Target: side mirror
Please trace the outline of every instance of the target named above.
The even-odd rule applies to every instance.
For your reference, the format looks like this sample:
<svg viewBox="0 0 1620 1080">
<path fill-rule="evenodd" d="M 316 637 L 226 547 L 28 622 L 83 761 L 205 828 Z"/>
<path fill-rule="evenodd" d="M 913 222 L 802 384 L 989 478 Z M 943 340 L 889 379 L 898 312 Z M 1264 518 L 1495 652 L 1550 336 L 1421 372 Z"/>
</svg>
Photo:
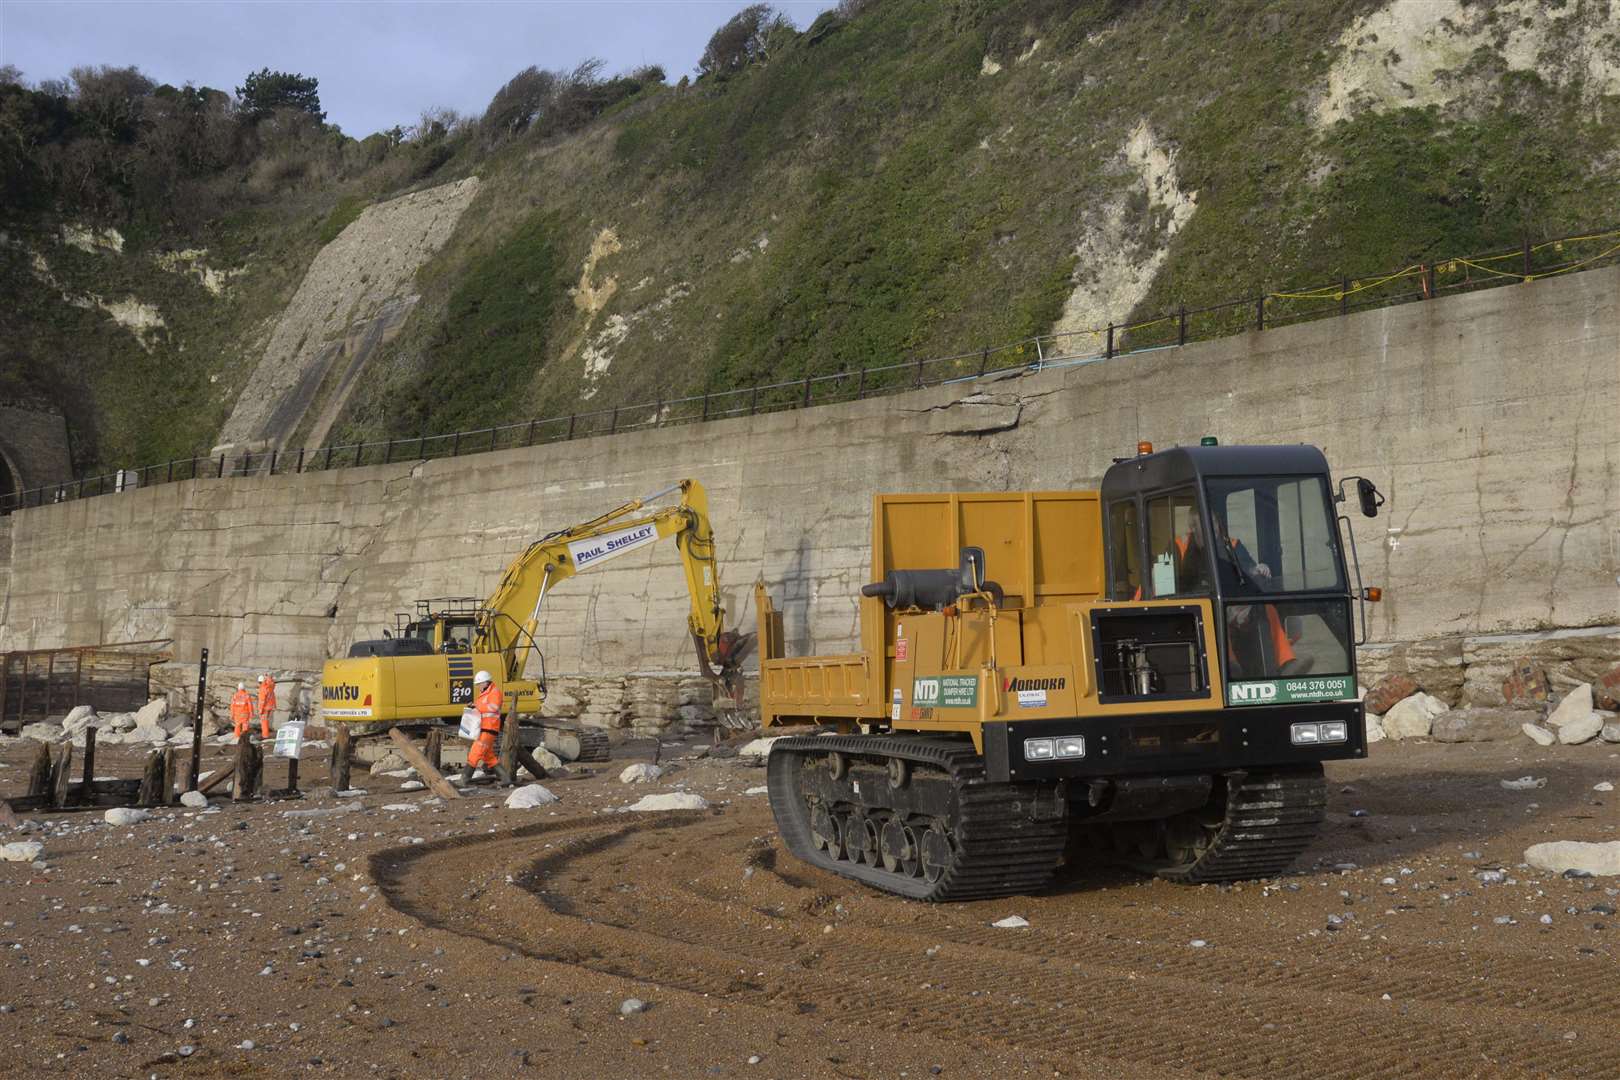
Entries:
<svg viewBox="0 0 1620 1080">
<path fill-rule="evenodd" d="M 985 554 L 982 548 L 970 546 L 961 548 L 959 569 L 961 593 L 978 593 L 983 588 L 985 580 Z"/>
<path fill-rule="evenodd" d="M 1384 498 L 1371 481 L 1364 478 L 1357 478 L 1357 489 L 1361 512 L 1365 517 L 1372 518 L 1377 516 L 1379 507 L 1383 505 Z"/>
</svg>

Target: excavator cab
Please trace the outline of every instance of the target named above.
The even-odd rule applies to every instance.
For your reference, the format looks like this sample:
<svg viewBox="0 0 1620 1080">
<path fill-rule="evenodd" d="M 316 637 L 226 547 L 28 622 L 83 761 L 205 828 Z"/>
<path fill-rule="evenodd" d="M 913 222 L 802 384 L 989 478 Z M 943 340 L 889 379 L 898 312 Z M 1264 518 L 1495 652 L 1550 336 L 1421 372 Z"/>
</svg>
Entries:
<svg viewBox="0 0 1620 1080">
<path fill-rule="evenodd" d="M 1217 446 L 1205 445 L 1154 452 L 1145 444 L 1138 457 L 1117 461 L 1102 480 L 1108 597 L 1115 602 L 1207 597 L 1214 613 L 1220 665 L 1229 705 L 1268 704 L 1354 695 L 1354 632 L 1351 591 L 1326 458 L 1309 446 Z M 1152 681 L 1144 665 L 1126 666 L 1145 685 Z M 1360 496 L 1364 513 L 1377 494 Z"/>
</svg>

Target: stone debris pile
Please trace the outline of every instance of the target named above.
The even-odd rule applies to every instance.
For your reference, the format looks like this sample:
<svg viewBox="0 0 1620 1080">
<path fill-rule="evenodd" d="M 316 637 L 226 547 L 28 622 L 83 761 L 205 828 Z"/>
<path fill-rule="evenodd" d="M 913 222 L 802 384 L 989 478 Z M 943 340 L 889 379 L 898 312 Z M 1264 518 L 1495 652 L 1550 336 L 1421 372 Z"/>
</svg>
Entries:
<svg viewBox="0 0 1620 1080">
<path fill-rule="evenodd" d="M 1511 664 L 1492 702 L 1453 706 L 1431 688 L 1462 690 L 1450 675 L 1428 684 L 1406 672 L 1387 674 L 1364 693 L 1368 742 L 1424 738 L 1453 743 L 1496 741 L 1524 737 L 1541 746 L 1620 742 L 1620 664 L 1590 682 L 1573 683 L 1561 695 L 1555 692 L 1545 670 L 1527 659 Z"/>
</svg>

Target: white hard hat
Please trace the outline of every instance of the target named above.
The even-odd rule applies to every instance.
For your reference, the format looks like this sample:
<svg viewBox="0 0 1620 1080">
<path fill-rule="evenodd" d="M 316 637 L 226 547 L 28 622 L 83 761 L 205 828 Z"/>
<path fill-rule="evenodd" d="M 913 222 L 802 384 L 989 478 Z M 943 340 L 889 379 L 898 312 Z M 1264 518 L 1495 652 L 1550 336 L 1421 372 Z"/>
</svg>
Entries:
<svg viewBox="0 0 1620 1080">
<path fill-rule="evenodd" d="M 489 672 L 485 670 L 481 670 L 476 673 L 474 680 L 474 684 L 487 683 L 492 682 L 492 678 Z"/>
<path fill-rule="evenodd" d="M 245 690 L 245 682 L 238 682 L 238 690 Z"/>
<path fill-rule="evenodd" d="M 260 681 L 269 681 L 272 677 L 267 673 L 263 673 L 260 677 Z"/>
</svg>

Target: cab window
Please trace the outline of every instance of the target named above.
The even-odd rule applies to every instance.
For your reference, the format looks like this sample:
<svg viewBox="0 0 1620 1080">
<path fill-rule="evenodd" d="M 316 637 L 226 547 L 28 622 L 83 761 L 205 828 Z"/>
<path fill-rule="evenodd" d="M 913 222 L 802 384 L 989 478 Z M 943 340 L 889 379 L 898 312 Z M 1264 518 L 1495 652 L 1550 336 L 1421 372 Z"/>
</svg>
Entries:
<svg viewBox="0 0 1620 1080">
<path fill-rule="evenodd" d="M 1108 509 L 1109 531 L 1110 576 L 1109 595 L 1115 600 L 1131 600 L 1141 598 L 1141 581 L 1139 565 L 1139 532 L 1137 506 L 1133 500 L 1122 500 L 1111 504 Z"/>
<path fill-rule="evenodd" d="M 1189 488 L 1150 498 L 1147 502 L 1149 537 L 1151 595 L 1157 598 L 1192 595 L 1207 595 L 1210 591 L 1207 548 L 1203 539 L 1197 496 L 1194 489 Z"/>
</svg>

